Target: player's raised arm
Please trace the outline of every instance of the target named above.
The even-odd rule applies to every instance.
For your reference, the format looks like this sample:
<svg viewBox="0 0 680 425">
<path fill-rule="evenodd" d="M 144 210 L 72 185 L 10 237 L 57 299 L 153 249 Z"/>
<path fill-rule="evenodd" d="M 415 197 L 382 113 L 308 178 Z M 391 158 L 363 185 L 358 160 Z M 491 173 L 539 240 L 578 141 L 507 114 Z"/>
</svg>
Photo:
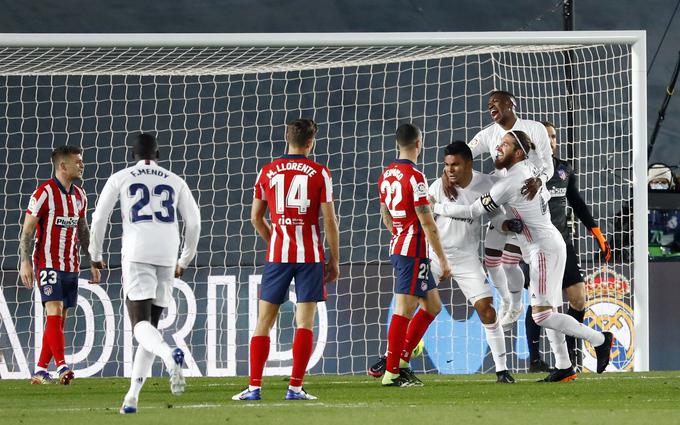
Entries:
<svg viewBox="0 0 680 425">
<path fill-rule="evenodd" d="M 200 210 L 185 181 L 183 182 L 178 201 L 178 209 L 184 222 L 184 243 L 180 257 L 178 260 L 175 273 L 175 277 L 181 277 L 184 271 L 196 255 L 200 235 L 201 223 Z"/>
<path fill-rule="evenodd" d="M 105 268 L 106 264 L 103 260 L 103 242 L 105 237 L 107 224 L 110 216 L 117 201 L 119 191 L 114 177 L 112 175 L 107 181 L 100 195 L 94 212 L 92 218 L 92 226 L 90 230 L 89 245 L 88 249 L 92 266 L 99 269 Z"/>
</svg>

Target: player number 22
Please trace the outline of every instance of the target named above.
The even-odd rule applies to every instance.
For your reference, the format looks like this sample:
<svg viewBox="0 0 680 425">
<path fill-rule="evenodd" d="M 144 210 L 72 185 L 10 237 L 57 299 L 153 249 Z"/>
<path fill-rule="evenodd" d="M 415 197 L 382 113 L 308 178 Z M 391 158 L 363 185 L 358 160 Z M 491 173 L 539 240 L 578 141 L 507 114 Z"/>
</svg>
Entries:
<svg viewBox="0 0 680 425">
<path fill-rule="evenodd" d="M 389 210 L 390 214 L 393 218 L 402 218 L 406 216 L 406 211 L 398 208 L 399 203 L 403 200 L 402 192 L 402 188 L 399 181 L 395 181 L 391 182 L 384 180 L 381 185 L 380 189 L 385 195 L 385 204 Z"/>
<path fill-rule="evenodd" d="M 276 201 L 276 213 L 283 214 L 286 208 L 297 208 L 300 214 L 306 214 L 311 202 L 308 198 L 308 176 L 301 174 L 293 176 L 287 193 L 285 193 L 285 183 L 283 174 L 277 174 L 270 180 L 270 187 L 275 187 Z"/>
<path fill-rule="evenodd" d="M 161 222 L 172 223 L 175 221 L 174 199 L 174 189 L 170 186 L 162 184 L 158 185 L 153 188 L 153 195 L 161 198 L 160 205 L 164 211 L 153 211 L 153 214 L 142 214 L 141 210 L 149 204 L 151 200 L 150 196 L 151 190 L 145 185 L 140 183 L 130 184 L 128 192 L 130 197 L 134 197 L 141 193 L 139 200 L 131 206 L 130 216 L 132 223 L 143 221 L 150 221 L 156 219 Z"/>
</svg>

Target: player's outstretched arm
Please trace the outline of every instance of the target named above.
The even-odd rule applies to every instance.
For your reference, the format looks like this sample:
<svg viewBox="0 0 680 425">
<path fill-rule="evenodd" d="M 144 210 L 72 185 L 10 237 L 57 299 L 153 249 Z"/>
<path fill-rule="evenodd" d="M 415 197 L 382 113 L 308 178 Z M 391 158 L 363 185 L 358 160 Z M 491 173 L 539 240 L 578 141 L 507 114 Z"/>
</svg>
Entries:
<svg viewBox="0 0 680 425">
<path fill-rule="evenodd" d="M 26 214 L 20 238 L 20 277 L 22 282 L 25 287 L 30 289 L 33 287 L 34 277 L 34 272 L 31 260 L 32 247 L 34 238 L 34 234 L 36 229 L 39 218 L 30 214 Z"/>
<path fill-rule="evenodd" d="M 265 215 L 267 207 L 267 202 L 260 199 L 254 198 L 251 208 L 251 222 L 253 226 L 262 239 L 268 244 L 271 237 L 271 228 L 269 224 L 265 219 Z"/>
<path fill-rule="evenodd" d="M 325 268 L 325 282 L 329 282 L 336 281 L 339 276 L 339 230 L 333 202 L 321 203 L 321 210 L 323 215 L 324 225 L 324 234 L 330 250 L 330 255 Z"/>
<path fill-rule="evenodd" d="M 196 254 L 200 235 L 201 223 L 200 210 L 186 183 L 184 183 L 178 201 L 178 209 L 184 222 L 184 243 L 181 254 L 176 267 L 175 277 L 181 277 L 184 272 Z"/>
<path fill-rule="evenodd" d="M 428 242 L 433 249 L 438 258 L 442 271 L 440 281 L 443 281 L 449 278 L 451 274 L 451 269 L 439 238 L 439 231 L 433 216 L 429 205 L 420 205 L 415 208 L 415 210 Z"/>
</svg>

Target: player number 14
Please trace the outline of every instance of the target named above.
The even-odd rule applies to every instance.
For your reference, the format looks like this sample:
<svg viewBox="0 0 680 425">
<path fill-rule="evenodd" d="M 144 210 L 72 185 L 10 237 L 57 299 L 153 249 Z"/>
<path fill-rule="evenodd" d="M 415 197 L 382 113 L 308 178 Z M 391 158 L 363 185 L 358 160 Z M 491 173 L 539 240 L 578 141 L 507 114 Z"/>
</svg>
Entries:
<svg viewBox="0 0 680 425">
<path fill-rule="evenodd" d="M 308 176 L 301 174 L 293 176 L 287 194 L 286 192 L 285 183 L 283 174 L 277 174 L 270 180 L 270 187 L 275 186 L 276 202 L 276 213 L 283 214 L 286 208 L 297 208 L 300 214 L 306 214 L 311 202 L 308 198 Z"/>
</svg>

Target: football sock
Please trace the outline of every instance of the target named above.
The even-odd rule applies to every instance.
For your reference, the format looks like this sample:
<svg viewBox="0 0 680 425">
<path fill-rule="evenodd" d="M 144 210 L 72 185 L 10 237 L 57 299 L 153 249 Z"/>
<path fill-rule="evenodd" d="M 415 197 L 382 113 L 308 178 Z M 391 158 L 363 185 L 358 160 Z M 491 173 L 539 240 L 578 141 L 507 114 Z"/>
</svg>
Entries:
<svg viewBox="0 0 680 425">
<path fill-rule="evenodd" d="M 54 358 L 57 369 L 64 365 L 65 365 L 64 350 L 65 352 L 65 342 L 62 324 L 63 319 L 61 315 L 51 315 L 47 317 L 47 321 L 45 329 L 45 334 L 49 343 L 51 352 Z"/>
<path fill-rule="evenodd" d="M 432 314 L 421 308 L 411 320 L 409 323 L 404 344 L 404 348 L 401 353 L 401 358 L 408 366 L 412 352 L 423 337 L 429 326 L 435 318 Z"/>
<path fill-rule="evenodd" d="M 294 338 L 292 350 L 293 358 L 293 367 L 289 385 L 297 388 L 302 386 L 305 372 L 313 350 L 313 330 L 302 328 L 297 328 Z"/>
<path fill-rule="evenodd" d="M 46 330 L 43 332 L 42 345 L 40 355 L 36 367 L 36 371 L 41 370 L 47 370 L 47 369 L 52 358 L 52 353 L 49 340 L 47 331 Z"/>
<path fill-rule="evenodd" d="M 565 369 L 571 367 L 571 363 L 567 349 L 564 334 L 558 331 L 552 329 L 546 328 L 546 335 L 548 338 L 555 360 L 555 367 L 558 369 Z"/>
<path fill-rule="evenodd" d="M 137 399 L 146 379 L 149 375 L 156 356 L 142 347 L 138 345 L 135 355 L 132 367 L 131 381 L 129 390 L 124 398 L 128 399 L 132 398 Z"/>
<path fill-rule="evenodd" d="M 508 291 L 507 280 L 502 266 L 501 268 L 501 257 L 496 257 L 484 256 L 484 263 L 492 284 L 496 289 L 501 298 L 505 304 L 509 304 L 510 300 L 510 296 Z"/>
<path fill-rule="evenodd" d="M 399 364 L 400 356 L 405 344 L 405 340 L 407 329 L 408 329 L 409 319 L 401 315 L 393 314 L 391 320 L 388 332 L 388 351 L 386 367 L 386 371 L 395 374 L 399 374 Z"/>
<path fill-rule="evenodd" d="M 294 386 L 290 385 L 289 384 L 288 389 L 294 392 L 298 393 L 302 390 L 302 386 Z"/>
<path fill-rule="evenodd" d="M 541 354 L 539 350 L 539 346 L 541 342 L 541 327 L 537 325 L 534 319 L 531 315 L 531 305 L 527 309 L 527 314 L 524 320 L 524 325 L 526 330 L 527 336 L 527 344 L 529 347 L 529 361 L 537 361 L 541 359 Z"/>
<path fill-rule="evenodd" d="M 491 351 L 494 360 L 496 372 L 507 370 L 506 357 L 505 336 L 502 327 L 500 326 L 498 318 L 493 324 L 483 324 L 485 329 L 486 339 Z"/>
<path fill-rule="evenodd" d="M 577 340 L 572 336 L 566 336 L 566 342 L 568 350 L 570 356 L 575 358 L 577 354 Z M 585 312 L 584 310 L 579 311 L 570 306 L 569 306 L 567 314 L 575 319 L 579 323 L 583 323 Z"/>
<path fill-rule="evenodd" d="M 251 391 L 262 386 L 262 378 L 264 367 L 268 357 L 270 348 L 270 336 L 252 336 L 250 343 L 250 375 L 249 388 Z"/>
<path fill-rule="evenodd" d="M 133 333 L 135 338 L 140 346 L 146 350 L 161 358 L 169 372 L 174 367 L 175 363 L 172 354 L 172 350 L 168 344 L 164 341 L 160 332 L 148 321 L 140 321 L 134 326 Z"/>
<path fill-rule="evenodd" d="M 515 310 L 519 309 L 522 303 L 522 293 L 524 285 L 524 274 L 519 265 L 521 258 L 521 254 L 517 254 L 503 251 L 502 260 L 502 267 L 504 271 L 507 283 L 508 291 L 510 300 L 510 304 L 509 308 Z"/>
<path fill-rule="evenodd" d="M 382 381 L 381 383 L 384 385 L 390 384 L 393 380 L 397 378 L 400 375 L 397 373 L 392 373 L 388 371 L 386 371 L 383 376 Z"/>
<path fill-rule="evenodd" d="M 595 347 L 604 344 L 604 335 L 600 332 L 596 331 L 585 325 L 576 321 L 574 318 L 568 315 L 556 312 L 551 310 L 533 314 L 534 321 L 539 325 L 548 329 L 556 330 L 564 334 L 587 340 Z"/>
</svg>

